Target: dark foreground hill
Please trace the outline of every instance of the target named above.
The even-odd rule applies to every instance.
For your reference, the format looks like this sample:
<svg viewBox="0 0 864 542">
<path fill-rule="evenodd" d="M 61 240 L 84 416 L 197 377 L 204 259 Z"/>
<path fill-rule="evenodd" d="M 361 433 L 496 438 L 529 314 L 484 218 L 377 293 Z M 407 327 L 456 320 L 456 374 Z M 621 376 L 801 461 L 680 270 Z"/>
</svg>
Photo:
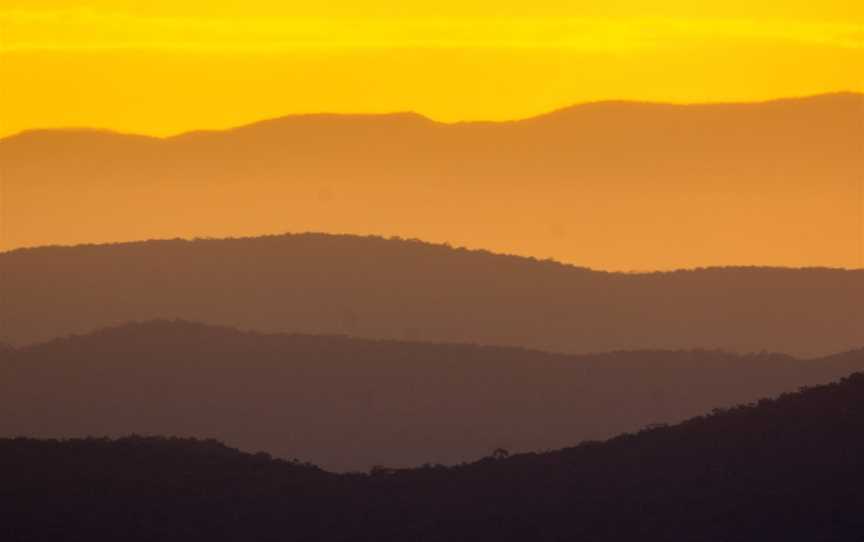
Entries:
<svg viewBox="0 0 864 542">
<path fill-rule="evenodd" d="M 667 269 L 736 264 L 853 267 L 857 262 L 860 198 L 857 192 L 864 160 L 860 147 L 863 95 L 847 93 L 747 104 L 676 105 L 614 102 L 587 104 L 516 122 L 441 124 L 414 114 L 370 115 L 300 115 L 218 132 L 199 132 L 163 139 L 90 131 L 34 131 L 0 140 L 0 157 L 4 174 L 4 247 L 113 242 L 155 238 L 257 235 L 281 231 L 322 231 L 403 236 L 555 259 L 603 269 Z"/>
<path fill-rule="evenodd" d="M 407 240 L 316 234 L 302 234 L 240 239 L 184 241 L 172 240 L 97 246 L 49 247 L 0 253 L 0 341 L 20 345 L 136 320 L 176 318 L 268 332 L 343 334 L 361 337 L 509 345 L 559 352 L 581 353 L 628 349 L 720 348 L 748 352 L 771 351 L 809 357 L 853 349 L 864 343 L 864 270 L 749 268 L 718 268 L 662 273 L 631 274 L 598 272 L 552 262 L 454 248 Z"/>
<path fill-rule="evenodd" d="M 334 470 L 367 469 L 374 465 L 401 467 L 432 463 L 452 464 L 481 457 L 498 448 L 522 451 L 560 448 L 582 440 L 606 438 L 655 423 L 676 422 L 712 409 L 743 403 L 810 385 L 826 383 L 864 368 L 864 350 L 811 361 L 780 355 L 737 355 L 714 351 L 644 351 L 575 356 L 556 355 L 522 349 L 451 344 L 373 341 L 327 336 L 263 335 L 181 322 L 158 321 L 128 325 L 0 354 L 0 436 L 68 437 L 161 434 L 215 438 L 246 450 L 265 450 L 281 457 L 300 457 Z"/>
<path fill-rule="evenodd" d="M 68 441 L 0 440 L 0 493 L 3 503 L 0 537 L 9 541 L 75 540 L 180 541 L 276 540 L 319 541 L 547 541 L 580 540 L 627 542 L 635 540 L 859 542 L 864 535 L 864 375 L 859 373 L 836 383 L 688 420 L 677 426 L 654 429 L 549 453 L 490 458 L 452 468 L 434 467 L 399 471 L 377 470 L 368 475 L 332 475 L 309 466 L 272 460 L 265 454 L 247 455 L 210 442 L 149 438 Z"/>
</svg>

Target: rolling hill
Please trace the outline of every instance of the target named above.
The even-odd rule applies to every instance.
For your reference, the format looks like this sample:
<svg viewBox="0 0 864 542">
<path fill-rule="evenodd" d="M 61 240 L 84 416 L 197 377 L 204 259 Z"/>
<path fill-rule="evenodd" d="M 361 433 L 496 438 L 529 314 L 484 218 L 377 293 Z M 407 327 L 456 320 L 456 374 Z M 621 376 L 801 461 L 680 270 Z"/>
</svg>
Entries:
<svg viewBox="0 0 864 542">
<path fill-rule="evenodd" d="M 163 434 L 215 438 L 247 450 L 266 450 L 279 456 L 308 459 L 328 469 L 353 470 L 379 465 L 402 467 L 431 463 L 453 464 L 482 457 L 497 448 L 524 451 L 560 448 L 583 440 L 606 438 L 657 423 L 676 422 L 718 407 L 730 406 L 840 378 L 864 367 L 864 350 L 808 361 L 781 355 L 736 355 L 714 351 L 649 351 L 567 356 L 514 348 L 353 339 L 333 336 L 265 335 L 178 321 L 155 321 L 121 326 L 0 354 L 0 436 L 64 437 Z"/>
<path fill-rule="evenodd" d="M 864 271 L 825 269 L 719 268 L 661 273 L 607 273 L 537 260 L 398 239 L 308 234 L 221 240 L 170 240 L 97 246 L 47 247 L 0 253 L 0 342 L 21 345 L 137 320 L 175 318 L 267 332 L 341 334 L 369 338 L 461 342 L 523 347 L 556 352 L 581 353 L 616 350 L 717 348 L 747 352 L 769 351 L 811 357 L 857 348 L 864 344 Z"/>
<path fill-rule="evenodd" d="M 746 104 L 677 105 L 617 102 L 585 104 L 517 122 L 440 124 L 412 113 L 384 115 L 302 115 L 266 121 L 222 132 L 194 132 L 163 139 L 86 130 L 42 130 L 0 139 L 0 158 L 4 175 L 4 249 L 55 244 L 103 243 L 157 238 L 251 236 L 287 231 L 314 231 L 408 237 L 558 260 L 606 270 L 653 270 L 732 265 L 860 267 L 860 175 L 864 162 L 860 147 L 863 95 L 846 93 Z"/>
</svg>

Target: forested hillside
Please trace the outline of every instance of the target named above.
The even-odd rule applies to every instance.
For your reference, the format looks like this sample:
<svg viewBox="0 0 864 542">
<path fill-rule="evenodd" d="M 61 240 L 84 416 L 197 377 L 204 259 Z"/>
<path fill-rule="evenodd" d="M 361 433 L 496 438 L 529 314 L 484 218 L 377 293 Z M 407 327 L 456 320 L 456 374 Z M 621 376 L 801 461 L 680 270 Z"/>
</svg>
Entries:
<svg viewBox="0 0 864 542">
<path fill-rule="evenodd" d="M 4 505 L 0 533 L 7 540 L 49 541 L 58 539 L 200 541 L 254 540 L 388 541 L 558 540 L 631 541 L 635 539 L 720 541 L 759 540 L 858 542 L 864 532 L 864 430 L 864 376 L 858 373 L 840 382 L 695 418 L 673 427 L 659 428 L 548 453 L 490 457 L 468 465 L 394 471 L 379 469 L 367 475 L 330 475 L 309 466 L 272 460 L 265 454 L 247 455 L 211 442 L 149 438 L 68 441 L 0 440 L 0 495 Z"/>
</svg>

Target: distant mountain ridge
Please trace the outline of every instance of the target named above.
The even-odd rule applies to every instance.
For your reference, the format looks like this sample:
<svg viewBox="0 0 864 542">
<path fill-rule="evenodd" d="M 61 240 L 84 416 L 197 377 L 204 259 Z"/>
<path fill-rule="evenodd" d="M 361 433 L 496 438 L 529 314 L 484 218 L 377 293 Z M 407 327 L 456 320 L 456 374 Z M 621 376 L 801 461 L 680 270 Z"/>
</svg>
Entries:
<svg viewBox="0 0 864 542">
<path fill-rule="evenodd" d="M 8 515 L 0 529 L 10 540 L 53 541 L 59 535 L 94 540 L 166 541 L 279 540 L 289 533 L 292 540 L 307 541 L 533 541 L 589 540 L 601 542 L 629 542 L 633 540 L 760 540 L 858 542 L 864 529 L 861 511 L 864 501 L 864 375 L 857 373 L 839 382 L 696 417 L 678 425 L 622 435 L 605 442 L 591 442 L 553 452 L 493 457 L 452 468 L 432 465 L 412 470 L 375 469 L 368 475 L 332 475 L 310 466 L 273 460 L 266 454 L 244 454 L 216 442 L 134 437 L 113 441 L 97 440 L 49 441 L 0 439 L 0 501 Z"/>
<path fill-rule="evenodd" d="M 167 240 L 125 244 L 37 248 L 0 253 L 0 297 L 4 305 L 0 341 L 20 345 L 137 320 L 175 318 L 267 332 L 342 334 L 359 337 L 519 346 L 555 352 L 585 353 L 611 350 L 717 348 L 747 352 L 772 351 L 811 357 L 858 348 L 864 341 L 864 272 L 830 269 L 717 268 L 661 273 L 607 273 L 546 261 L 450 247 L 413 240 L 317 234 L 298 234 L 239 239 Z"/>
<path fill-rule="evenodd" d="M 825 102 L 848 101 L 854 105 L 861 100 L 864 94 L 850 91 L 842 91 L 796 97 L 786 97 L 748 102 L 720 101 L 680 103 L 656 101 L 623 100 L 619 99 L 601 100 L 577 103 L 533 116 L 502 121 L 482 120 L 467 120 L 448 122 L 435 120 L 415 111 L 397 111 L 385 113 L 340 113 L 326 112 L 300 113 L 259 120 L 224 129 L 190 130 L 167 136 L 154 136 L 118 131 L 106 128 L 76 127 L 48 127 L 31 129 L 0 138 L 4 140 L 26 137 L 38 134 L 61 133 L 107 134 L 138 138 L 159 140 L 182 139 L 198 135 L 207 135 L 238 131 L 244 131 L 287 123 L 320 120 L 389 120 L 426 123 L 441 125 L 500 125 L 536 122 L 597 109 L 624 107 L 637 108 L 650 108 L 672 110 L 683 110 L 697 108 L 713 109 L 718 108 L 735 109 L 769 107 L 781 107 L 809 102 Z"/>
<path fill-rule="evenodd" d="M 263 449 L 280 456 L 301 458 L 335 470 L 365 470 L 374 465 L 405 467 L 429 463 L 453 464 L 482 457 L 498 447 L 518 451 L 554 449 L 585 440 L 597 440 L 658 423 L 674 423 L 718 407 L 727 407 L 830 381 L 864 369 L 864 348 L 823 359 L 803 360 L 776 354 L 740 355 L 714 351 L 640 351 L 570 356 L 513 348 L 397 341 L 373 341 L 334 336 L 260 334 L 179 321 L 154 321 L 126 325 L 10 351 L 0 351 L 0 412 L 14 412 L 16 416 L 0 416 L 0 436 L 64 437 L 163 434 L 216 438 L 247 450 Z"/>
<path fill-rule="evenodd" d="M 441 124 L 412 113 L 384 115 L 305 115 L 265 121 L 225 131 L 193 132 L 163 139 L 94 131 L 38 131 L 0 139 L 0 158 L 4 165 L 7 207 L 4 247 L 113 242 L 155 238 L 251 236 L 283 231 L 321 231 L 408 237 L 555 259 L 595 268 L 615 270 L 664 269 L 735 265 L 858 267 L 857 192 L 864 160 L 860 153 L 862 95 L 849 93 L 751 104 L 676 105 L 611 102 L 583 105 L 520 121 Z"/>
</svg>

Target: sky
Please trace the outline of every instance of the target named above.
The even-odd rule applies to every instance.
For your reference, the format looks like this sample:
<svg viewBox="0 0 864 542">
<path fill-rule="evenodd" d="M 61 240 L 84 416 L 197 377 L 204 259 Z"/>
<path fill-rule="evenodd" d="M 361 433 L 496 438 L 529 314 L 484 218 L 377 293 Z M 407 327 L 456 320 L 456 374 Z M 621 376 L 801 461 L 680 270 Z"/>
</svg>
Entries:
<svg viewBox="0 0 864 542">
<path fill-rule="evenodd" d="M 589 2 L 553 0 L 465 0 L 360 2 L 356 0 L 308 2 L 260 0 L 0 0 L 0 136 L 47 127 L 90 127 L 163 136 L 194 129 L 224 128 L 288 114 L 318 112 L 371 113 L 412 110 L 441 121 L 519 119 L 581 102 L 614 99 L 679 102 L 749 101 L 847 90 L 864 91 L 864 3 L 859 0 L 729 0 L 722 2 L 615 0 Z"/>
</svg>

